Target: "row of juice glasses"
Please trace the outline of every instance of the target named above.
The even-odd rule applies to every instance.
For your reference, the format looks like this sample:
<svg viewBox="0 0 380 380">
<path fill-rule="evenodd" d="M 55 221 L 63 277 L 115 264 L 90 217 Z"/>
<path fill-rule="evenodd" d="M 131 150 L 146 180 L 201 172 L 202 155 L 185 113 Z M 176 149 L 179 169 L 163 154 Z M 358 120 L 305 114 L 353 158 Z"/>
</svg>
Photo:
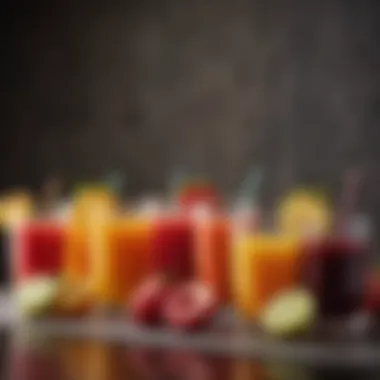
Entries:
<svg viewBox="0 0 380 380">
<path fill-rule="evenodd" d="M 12 253 L 11 257 L 13 277 L 17 283 L 37 274 L 64 276 L 74 286 L 89 288 L 95 303 L 110 306 L 124 306 L 135 286 L 151 273 L 164 272 L 174 273 L 178 278 L 195 278 L 209 284 L 224 303 L 233 305 L 238 315 L 253 320 L 273 295 L 282 290 L 301 284 L 308 286 L 316 296 L 322 317 L 346 316 L 361 308 L 365 268 L 368 261 L 368 225 L 357 217 L 351 220 L 343 234 L 335 235 L 329 234 L 297 237 L 275 232 L 265 233 L 258 225 L 253 210 L 244 209 L 236 215 L 206 210 L 186 217 L 175 211 L 132 212 L 114 216 L 110 202 L 100 207 L 90 204 L 91 212 L 78 212 L 66 221 L 52 219 L 31 221 L 15 229 L 12 238 Z"/>
<path fill-rule="evenodd" d="M 91 204 L 76 208 L 68 220 L 59 220 L 52 218 L 33 219 L 23 223 L 12 229 L 11 238 L 11 267 L 12 277 L 17 284 L 35 276 L 45 275 L 61 277 L 74 287 L 85 288 L 91 295 L 94 304 L 108 306 L 125 306 L 131 292 L 149 274 L 169 270 L 184 278 L 192 275 L 191 238 L 192 229 L 189 220 L 168 211 L 160 213 L 159 217 L 154 217 L 148 212 L 136 212 L 118 213 L 110 203 L 96 203 Z"/>
<path fill-rule="evenodd" d="M 209 284 L 214 290 L 220 300 L 227 304 L 231 301 L 229 266 L 231 228 L 229 218 L 221 213 L 207 213 L 207 217 L 198 218 L 172 209 L 133 211 L 121 214 L 112 212 L 108 207 L 91 205 L 91 213 L 74 212 L 68 220 L 58 220 L 54 218 L 45 218 L 29 220 L 12 229 L 11 237 L 11 270 L 14 283 L 18 284 L 36 276 L 44 275 L 62 277 L 72 286 L 85 288 L 91 293 L 94 303 L 109 306 L 124 306 L 134 288 L 149 275 L 159 273 L 167 273 L 179 280 L 196 279 Z"/>
</svg>

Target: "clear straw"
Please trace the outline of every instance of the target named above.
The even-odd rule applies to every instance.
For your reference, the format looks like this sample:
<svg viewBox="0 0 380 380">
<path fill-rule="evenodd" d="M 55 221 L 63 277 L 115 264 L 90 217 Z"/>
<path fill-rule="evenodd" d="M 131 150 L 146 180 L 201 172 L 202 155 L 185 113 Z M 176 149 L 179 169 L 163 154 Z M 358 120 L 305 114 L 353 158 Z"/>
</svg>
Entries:
<svg viewBox="0 0 380 380">
<path fill-rule="evenodd" d="M 179 189 L 179 187 L 187 178 L 186 170 L 181 166 L 176 166 L 173 170 L 170 176 L 169 181 L 169 196 L 172 200 L 174 198 Z"/>
<path fill-rule="evenodd" d="M 108 187 L 118 195 L 122 195 L 122 194 L 126 187 L 127 183 L 127 177 L 125 173 L 119 170 L 116 170 L 112 172 L 106 177 L 105 181 Z"/>
<path fill-rule="evenodd" d="M 246 177 L 242 182 L 240 187 L 240 191 L 238 193 L 238 199 L 249 199 L 256 204 L 258 202 L 259 192 L 261 185 L 263 181 L 263 171 L 259 168 L 252 168 L 248 173 Z"/>
</svg>

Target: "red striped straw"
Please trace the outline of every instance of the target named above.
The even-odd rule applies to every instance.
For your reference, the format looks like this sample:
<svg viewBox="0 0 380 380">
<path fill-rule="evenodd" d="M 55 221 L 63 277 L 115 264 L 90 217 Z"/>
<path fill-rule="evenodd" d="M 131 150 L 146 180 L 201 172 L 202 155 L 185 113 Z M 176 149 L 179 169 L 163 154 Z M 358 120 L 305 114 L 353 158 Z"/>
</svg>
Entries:
<svg viewBox="0 0 380 380">
<path fill-rule="evenodd" d="M 365 172 L 364 168 L 360 167 L 353 167 L 346 171 L 343 177 L 343 187 L 341 196 L 337 211 L 334 229 L 335 233 L 340 234 L 346 232 L 347 225 L 350 218 L 353 215 L 359 196 L 360 189 L 365 177 Z"/>
</svg>

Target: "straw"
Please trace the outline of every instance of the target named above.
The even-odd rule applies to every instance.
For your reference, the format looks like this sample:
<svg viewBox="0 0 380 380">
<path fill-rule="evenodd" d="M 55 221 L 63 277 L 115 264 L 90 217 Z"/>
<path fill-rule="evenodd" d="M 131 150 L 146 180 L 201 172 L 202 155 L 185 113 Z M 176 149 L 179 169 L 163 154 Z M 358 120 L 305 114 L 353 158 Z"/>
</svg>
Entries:
<svg viewBox="0 0 380 380">
<path fill-rule="evenodd" d="M 240 187 L 240 191 L 238 193 L 240 199 L 249 199 L 256 203 L 257 203 L 260 188 L 263 181 L 263 172 L 260 167 L 250 169 L 246 177 L 242 182 Z"/>
<path fill-rule="evenodd" d="M 106 177 L 105 182 L 106 183 L 108 188 L 109 188 L 116 193 L 116 194 L 121 195 L 124 190 L 126 186 L 127 180 L 125 173 L 121 171 L 117 170 L 116 170 L 112 172 Z"/>
<path fill-rule="evenodd" d="M 169 181 L 169 194 L 171 198 L 175 197 L 175 196 L 178 191 L 179 186 L 188 178 L 186 171 L 182 166 L 178 166 L 173 169 L 173 170 L 170 176 Z"/>
<path fill-rule="evenodd" d="M 346 171 L 343 177 L 343 187 L 341 197 L 338 208 L 335 223 L 334 230 L 336 233 L 343 232 L 345 228 L 347 223 L 347 219 L 352 215 L 354 211 L 359 197 L 359 193 L 365 176 L 364 168 L 360 167 L 353 167 Z"/>
</svg>

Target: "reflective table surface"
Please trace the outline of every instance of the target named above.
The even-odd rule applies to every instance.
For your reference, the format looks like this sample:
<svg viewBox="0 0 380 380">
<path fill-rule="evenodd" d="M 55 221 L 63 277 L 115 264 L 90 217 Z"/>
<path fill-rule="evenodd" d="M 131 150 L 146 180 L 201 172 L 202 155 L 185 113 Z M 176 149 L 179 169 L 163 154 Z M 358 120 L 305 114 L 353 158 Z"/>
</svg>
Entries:
<svg viewBox="0 0 380 380">
<path fill-rule="evenodd" d="M 331 368 L 320 366 L 309 366 L 299 363 L 289 361 L 285 362 L 238 357 L 234 358 L 214 355 L 201 354 L 193 351 L 169 350 L 129 347 L 124 344 L 93 340 L 76 340 L 64 338 L 47 338 L 26 336 L 16 337 L 11 333 L 3 329 L 0 333 L 0 378 L 12 380 L 99 380 L 144 379 L 153 380 L 172 379 L 195 380 L 241 380 L 260 379 L 271 380 L 352 379 L 380 379 L 380 363 L 378 368 L 365 369 Z"/>
</svg>

